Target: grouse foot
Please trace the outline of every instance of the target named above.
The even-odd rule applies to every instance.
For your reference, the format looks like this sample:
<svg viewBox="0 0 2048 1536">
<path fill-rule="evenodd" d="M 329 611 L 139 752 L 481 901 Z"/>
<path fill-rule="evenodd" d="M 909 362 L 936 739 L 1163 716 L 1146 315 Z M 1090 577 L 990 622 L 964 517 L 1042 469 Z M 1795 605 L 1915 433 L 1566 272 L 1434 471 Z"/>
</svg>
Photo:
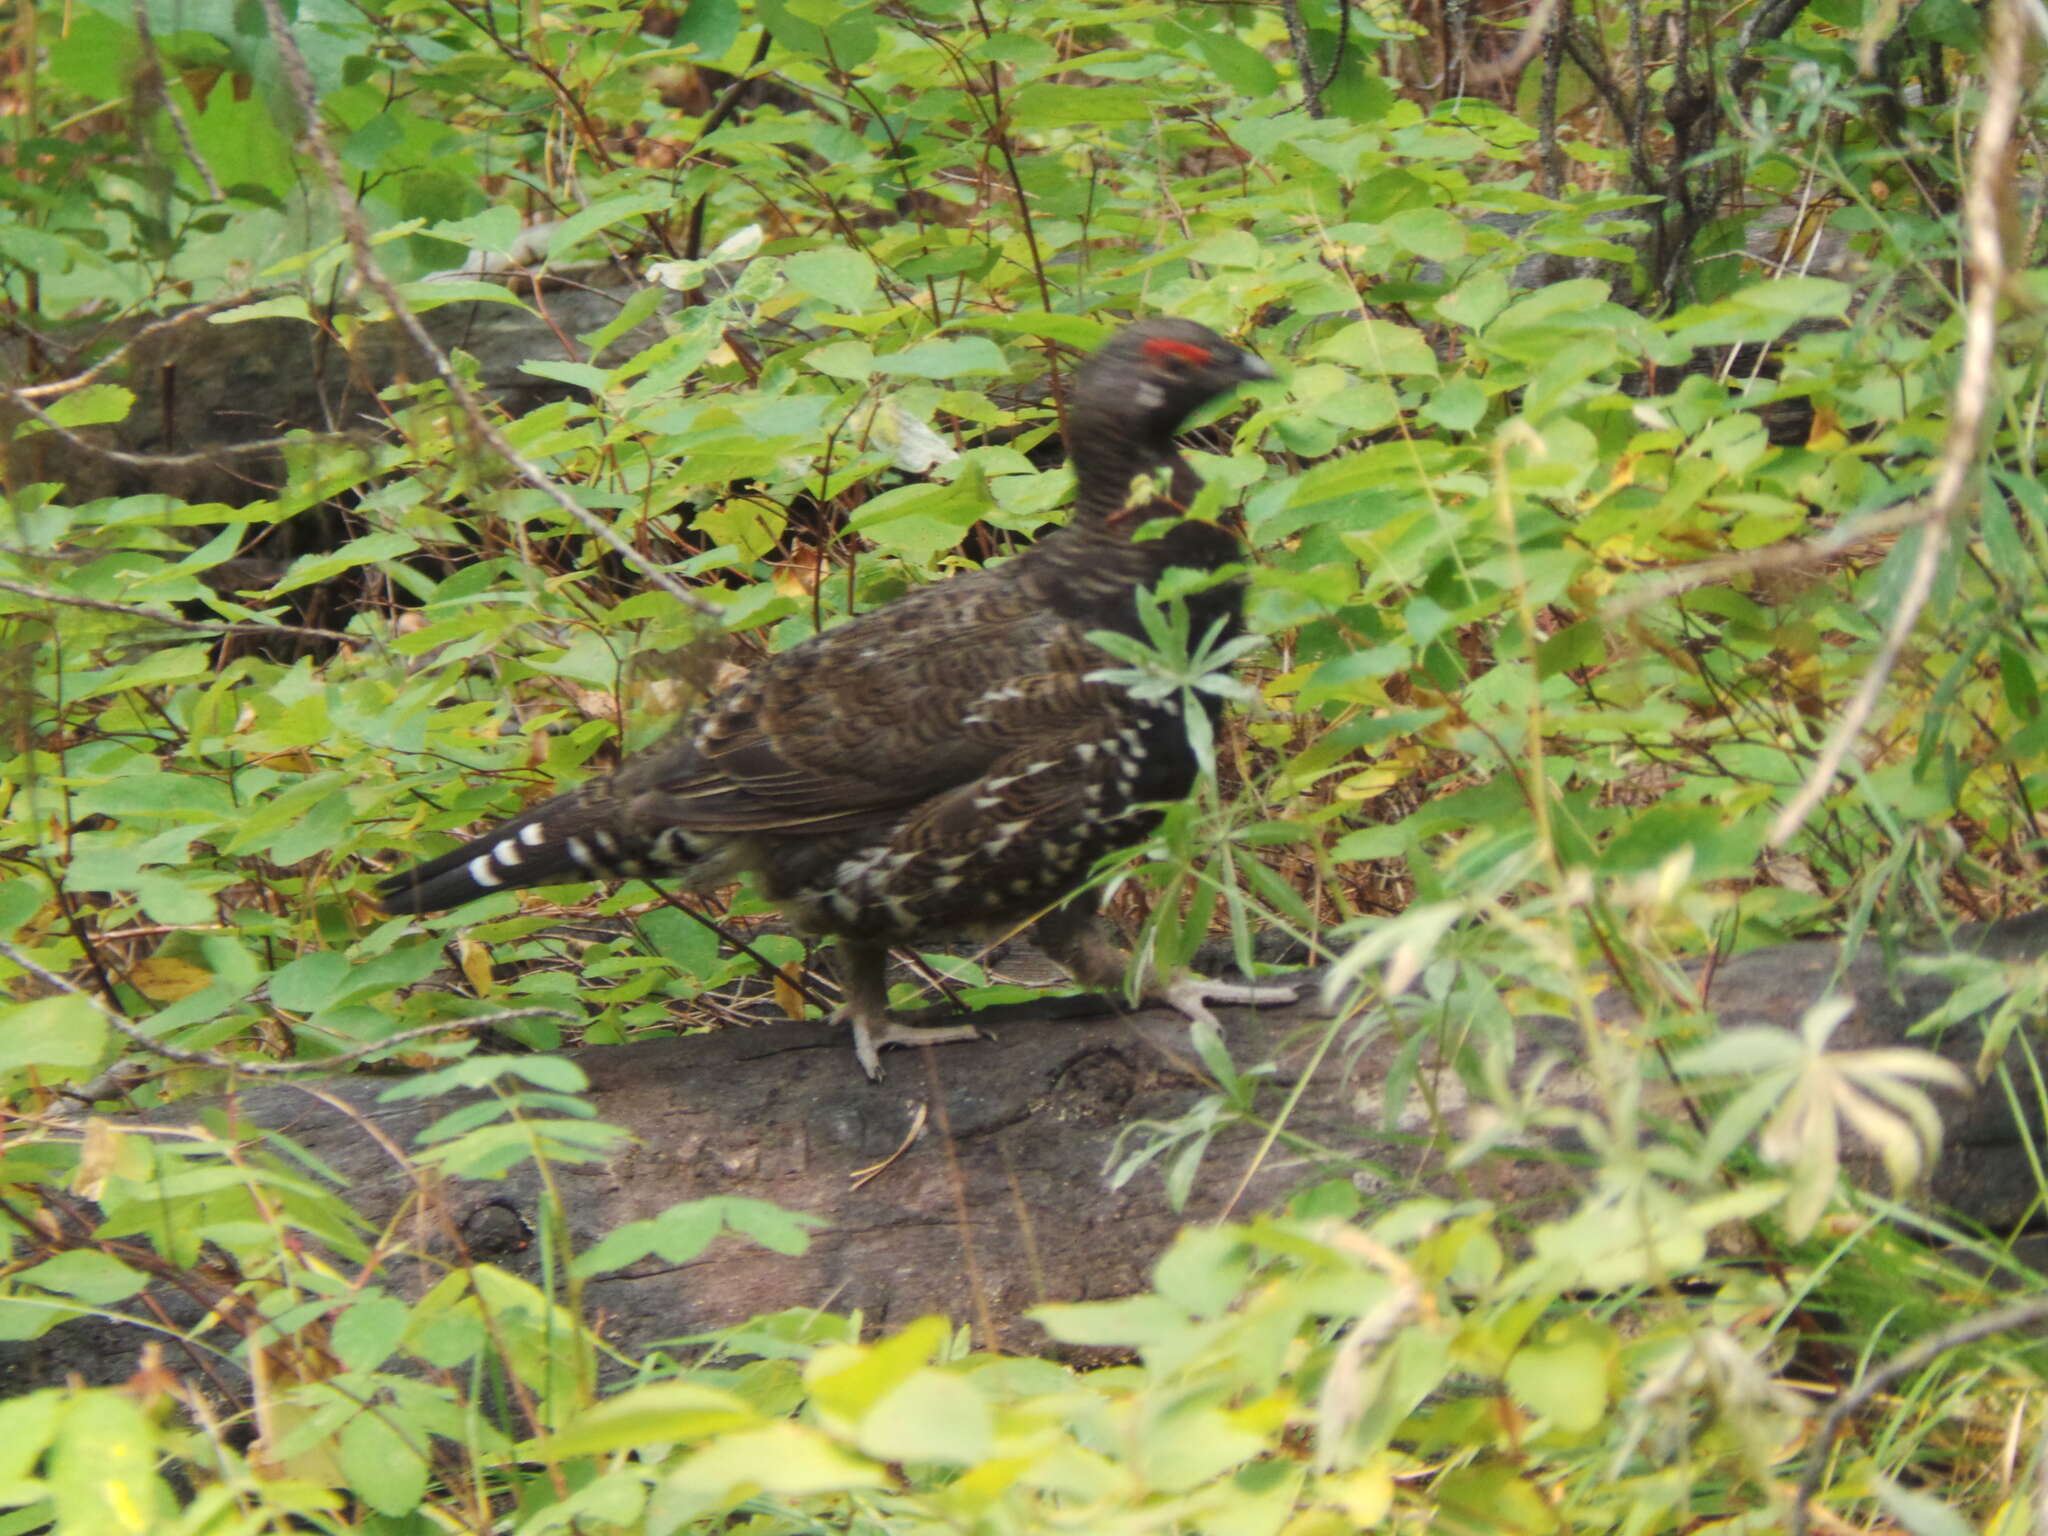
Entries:
<svg viewBox="0 0 2048 1536">
<path fill-rule="evenodd" d="M 833 1021 L 847 1023 L 851 1029 L 856 1057 L 869 1081 L 881 1081 L 880 1050 L 890 1046 L 934 1045 L 991 1039 L 986 1032 L 973 1025 L 913 1025 L 898 1021 L 888 1012 L 885 976 L 888 948 L 842 941 L 837 952 L 838 967 L 844 990 L 844 1004 L 833 1014 Z"/>
<path fill-rule="evenodd" d="M 948 1026 L 921 1026 L 902 1023 L 885 1014 L 878 1019 L 865 1018 L 841 1010 L 852 1030 L 855 1054 L 866 1076 L 872 1081 L 881 1081 L 879 1052 L 889 1046 L 924 1046 L 994 1039 L 992 1035 L 971 1024 Z"/>
<path fill-rule="evenodd" d="M 1114 992 L 1120 990 L 1131 958 L 1113 938 L 1105 920 L 1094 910 L 1086 893 L 1040 918 L 1033 931 L 1040 945 L 1084 986 Z M 1237 984 L 1218 982 L 1187 972 L 1168 981 L 1148 974 L 1139 1000 L 1166 1004 L 1190 1019 L 1215 1024 L 1209 1004 L 1252 1006 L 1288 1004 L 1296 1000 L 1299 989 L 1287 984 Z"/>
<path fill-rule="evenodd" d="M 1212 1024 L 1216 1022 L 1209 1004 L 1243 1006 L 1277 1006 L 1293 1003 L 1299 995 L 1298 988 L 1283 984 L 1254 985 L 1222 983 L 1191 973 L 1184 973 L 1169 983 L 1153 985 L 1147 992 L 1146 997 L 1170 1006 L 1189 1019 Z"/>
</svg>

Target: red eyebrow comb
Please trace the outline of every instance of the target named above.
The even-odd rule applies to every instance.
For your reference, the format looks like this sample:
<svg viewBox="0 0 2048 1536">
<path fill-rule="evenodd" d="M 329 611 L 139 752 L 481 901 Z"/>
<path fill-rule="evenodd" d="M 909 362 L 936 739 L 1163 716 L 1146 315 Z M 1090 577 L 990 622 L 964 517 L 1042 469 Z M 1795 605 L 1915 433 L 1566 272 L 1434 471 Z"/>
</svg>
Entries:
<svg viewBox="0 0 2048 1536">
<path fill-rule="evenodd" d="M 1197 344 L 1162 338 L 1146 341 L 1142 351 L 1148 359 L 1159 360 L 1170 358 L 1197 365 L 1204 365 L 1214 361 L 1214 355 L 1206 348 Z"/>
</svg>

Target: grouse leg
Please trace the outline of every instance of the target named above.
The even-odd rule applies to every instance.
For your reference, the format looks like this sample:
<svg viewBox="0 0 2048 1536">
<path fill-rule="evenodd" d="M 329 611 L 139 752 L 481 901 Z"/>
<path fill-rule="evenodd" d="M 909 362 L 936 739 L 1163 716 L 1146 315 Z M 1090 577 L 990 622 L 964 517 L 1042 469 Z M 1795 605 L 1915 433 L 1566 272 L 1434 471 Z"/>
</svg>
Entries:
<svg viewBox="0 0 2048 1536">
<path fill-rule="evenodd" d="M 932 1045 L 987 1039 L 987 1035 L 975 1025 L 917 1026 L 897 1022 L 888 1012 L 886 981 L 887 947 L 841 939 L 837 949 L 838 968 L 845 999 L 834 1020 L 847 1022 L 852 1028 L 856 1057 L 870 1081 L 881 1081 L 880 1050 L 889 1046 Z"/>
<path fill-rule="evenodd" d="M 1087 893 L 1040 917 L 1034 926 L 1034 937 L 1047 954 L 1064 966 L 1081 986 L 1120 994 L 1131 957 L 1115 939 Z M 1187 972 L 1168 981 L 1148 972 L 1139 1000 L 1164 1003 L 1191 1020 L 1216 1023 L 1209 1004 L 1254 1006 L 1287 1004 L 1297 999 L 1299 989 L 1285 984 L 1251 985 L 1218 982 Z"/>
</svg>

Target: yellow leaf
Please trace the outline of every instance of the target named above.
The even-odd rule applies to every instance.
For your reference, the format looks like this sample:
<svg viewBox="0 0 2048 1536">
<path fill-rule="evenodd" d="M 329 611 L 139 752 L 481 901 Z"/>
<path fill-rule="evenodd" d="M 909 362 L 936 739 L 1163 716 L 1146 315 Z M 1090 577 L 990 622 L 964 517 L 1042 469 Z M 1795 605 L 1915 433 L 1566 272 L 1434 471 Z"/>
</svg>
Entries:
<svg viewBox="0 0 2048 1536">
<path fill-rule="evenodd" d="M 465 936 L 458 944 L 458 958 L 462 971 L 479 997 L 494 997 L 497 992 L 490 953 L 487 946 Z"/>
<path fill-rule="evenodd" d="M 1361 801 L 1375 798 L 1405 781 L 1407 776 L 1398 768 L 1383 765 L 1348 776 L 1338 786 L 1336 792 L 1340 798 Z"/>
<path fill-rule="evenodd" d="M 129 970 L 128 979 L 144 996 L 157 1003 L 172 1003 L 193 995 L 211 985 L 214 979 L 212 973 L 189 961 L 162 955 L 154 955 L 140 961 Z"/>
<path fill-rule="evenodd" d="M 1317 1490 L 1319 1500 L 1339 1507 L 1357 1529 L 1377 1526 L 1391 1507 L 1394 1494 L 1392 1477 L 1384 1466 L 1373 1465 L 1343 1476 L 1326 1479 Z"/>
<path fill-rule="evenodd" d="M 1807 447 L 1819 449 L 1842 447 L 1848 440 L 1838 414 L 1831 405 L 1823 403 L 1816 403 L 1807 441 Z"/>
<path fill-rule="evenodd" d="M 795 981 L 802 968 L 796 964 L 791 963 L 780 968 L 776 973 L 773 986 L 774 994 L 777 1004 L 788 1018 L 801 1019 L 805 1016 L 804 998 Z"/>
<path fill-rule="evenodd" d="M 99 1199 L 108 1178 L 117 1176 L 133 1180 L 147 1178 L 151 1164 L 145 1150 L 132 1144 L 130 1136 L 109 1119 L 95 1116 L 87 1121 L 77 1164 L 72 1177 L 72 1191 L 87 1199 Z"/>
</svg>

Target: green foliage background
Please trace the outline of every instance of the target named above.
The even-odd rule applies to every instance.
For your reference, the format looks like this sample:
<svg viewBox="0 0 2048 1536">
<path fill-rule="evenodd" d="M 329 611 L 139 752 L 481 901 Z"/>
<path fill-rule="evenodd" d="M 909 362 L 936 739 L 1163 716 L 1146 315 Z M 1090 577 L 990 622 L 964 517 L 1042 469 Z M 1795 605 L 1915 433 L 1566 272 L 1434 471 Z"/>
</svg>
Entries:
<svg viewBox="0 0 2048 1536">
<path fill-rule="evenodd" d="M 147 1277 L 107 1244 L 140 1235 L 177 1266 L 232 1252 L 271 1347 L 319 1326 L 338 1366 L 275 1380 L 252 1412 L 256 1448 L 144 1391 L 48 1389 L 0 1407 L 0 1531 L 341 1529 L 1330 1531 L 1391 1524 L 1655 1531 L 1784 1519 L 1801 1438 L 1791 1322 L 1803 1305 L 1930 1324 L 1966 1280 L 1915 1256 L 1882 1217 L 1829 1229 L 1839 1125 L 1877 1140 L 1902 1175 L 1930 1153 L 1925 1061 L 1831 1054 L 1824 1007 L 1797 1040 L 1715 1033 L 1673 968 L 1804 932 L 1923 931 L 2036 903 L 2044 765 L 2040 327 L 2027 137 L 1999 191 L 2011 273 L 1968 507 L 1850 768 L 1787 847 L 1766 840 L 1899 608 L 1925 531 L 1908 520 L 1801 564 L 1739 558 L 1670 584 L 1662 576 L 1910 506 L 1950 448 L 1963 332 L 1959 216 L 1990 51 L 1974 10 L 1823 3 L 1707 21 L 1652 3 L 1567 11 L 1574 49 L 1486 78 L 1525 18 L 1458 33 L 1411 12 L 1210 5 L 692 0 L 685 8 L 307 1 L 289 19 L 341 183 L 301 143 L 302 89 L 259 6 L 188 3 L 24 8 L 8 48 L 0 264 L 17 382 L 1 576 L 0 931 L 10 983 L 0 1073 L 22 1113 L 4 1151 L 13 1336 L 132 1301 Z M 1221 780 L 1125 862 L 1122 907 L 1169 960 L 1213 930 L 1322 933 L 1339 956 L 1332 1040 L 1459 1019 L 1468 1074 L 1512 1126 L 1539 1114 L 1500 1073 L 1520 1008 L 1576 1015 L 1608 1113 L 1578 1129 L 1602 1159 L 1570 1217 L 1507 1237 L 1490 1208 L 1418 1200 L 1368 1214 L 1340 1187 L 1265 1221 L 1184 1235 L 1145 1298 L 1046 1314 L 1056 1338 L 1129 1348 L 1134 1364 L 1095 1373 L 979 1354 L 937 1321 L 867 1343 L 839 1319 L 766 1319 L 684 1369 L 647 1361 L 629 1391 L 601 1393 L 575 1302 L 476 1265 L 411 1306 L 384 1292 L 340 1194 L 310 1175 L 50 1118 L 52 1086 L 101 1073 L 127 1048 L 115 1022 L 187 1054 L 140 1098 L 215 1086 L 221 1061 L 460 1051 L 456 1022 L 486 1016 L 530 1046 L 614 1041 L 700 1022 L 695 1001 L 802 947 L 768 932 L 743 955 L 632 889 L 600 908 L 631 920 L 570 953 L 540 909 L 507 895 L 425 923 L 374 916 L 366 878 L 649 736 L 718 650 L 741 662 L 1029 538 L 1059 519 L 1069 480 L 1050 460 L 1062 370 L 1129 313 L 1180 313 L 1247 339 L 1283 371 L 1201 436 L 1203 474 L 1248 535 L 1256 697 L 1216 746 Z M 446 378 L 388 390 L 382 438 L 295 436 L 276 484 L 233 506 L 148 491 L 90 499 L 36 474 L 38 442 L 126 418 L 116 321 L 220 302 L 215 326 L 284 316 L 350 348 L 403 306 L 547 304 L 486 272 L 536 223 L 552 265 L 630 259 L 657 280 L 539 376 L 573 393 L 499 425 L 504 440 L 635 552 L 621 558 L 487 446 Z M 1930 1373 L 1829 1485 L 1919 1532 L 1966 1520 L 1919 1488 L 1944 1484 L 1988 1527 L 2028 1518 L 1985 1450 L 2035 1376 L 2018 1350 Z M 533 1068 L 445 1158 L 594 1157 L 606 1145 L 567 1072 Z M 1734 1088 L 1695 1132 L 1640 1121 L 1648 1040 Z M 1247 1079 L 1205 1039 L 1220 1098 L 1133 1149 L 1184 1189 Z M 795 1246 L 802 1228 L 758 1210 L 689 1210 L 642 1248 L 678 1262 L 723 1229 Z M 1705 78 L 1727 91 L 1711 149 L 1668 166 L 1655 108 Z M 99 1200 L 105 1225 L 53 1252 L 36 1191 L 67 1179 Z M 1645 1004 L 1642 1036 L 1613 1039 L 1591 1020 L 1596 962 Z M 1769 1252 L 1763 1271 L 1715 1269 L 1705 1234 L 1736 1220 Z M 1712 185 L 1682 277 L 1646 258 Z M 262 586 L 224 591 L 207 573 L 282 548 Z M 899 467 L 924 424 L 959 455 L 927 475 Z M 513 1385 L 514 1423 L 478 1410 L 485 1362 Z M 652 568 L 687 586 L 716 624 L 649 582 Z M 463 928 L 462 983 L 428 985 Z M 354 218 L 395 290 L 367 283 Z M 346 1285 L 299 1240 L 367 1269 Z M 1987 996 L 2040 985 L 1981 969 Z M 652 319 L 655 344 L 603 350 Z"/>
</svg>

